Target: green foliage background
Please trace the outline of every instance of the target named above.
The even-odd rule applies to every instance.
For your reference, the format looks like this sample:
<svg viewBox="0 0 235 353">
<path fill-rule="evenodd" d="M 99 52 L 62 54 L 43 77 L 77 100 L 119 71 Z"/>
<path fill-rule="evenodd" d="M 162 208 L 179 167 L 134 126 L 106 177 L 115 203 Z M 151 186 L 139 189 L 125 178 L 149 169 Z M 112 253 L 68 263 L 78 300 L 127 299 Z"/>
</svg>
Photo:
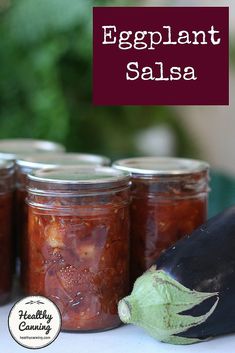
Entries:
<svg viewBox="0 0 235 353">
<path fill-rule="evenodd" d="M 176 135 L 177 146 L 176 154 L 182 156 L 195 156 L 197 151 L 186 131 L 179 123 L 174 111 L 168 107 L 94 107 L 91 102 L 92 84 L 92 5 L 106 5 L 108 1 L 72 0 L 14 0 L 8 8 L 2 7 L 0 18 L 0 138 L 15 137 L 27 137 L 54 140 L 65 144 L 68 150 L 81 151 L 100 153 L 116 158 L 133 155 L 138 155 L 139 151 L 135 144 L 135 137 L 137 132 L 150 126 L 163 123 L 169 125 Z M 0 0 L 0 5 L 5 3 Z"/>
<path fill-rule="evenodd" d="M 181 156 L 198 157 L 198 148 L 193 144 L 192 140 L 178 120 L 174 110 L 168 107 L 95 107 L 91 105 L 92 82 L 92 6 L 99 5 L 134 5 L 137 0 L 108 1 L 76 0 L 0 0 L 0 138 L 17 137 L 27 137 L 54 140 L 65 144 L 68 150 L 105 154 L 113 159 L 139 154 L 138 147 L 135 143 L 135 135 L 143 129 L 159 124 L 168 124 L 175 134 L 177 143 L 175 154 Z M 220 211 L 224 207 L 234 203 L 235 192 L 234 179 L 224 175 L 212 174 L 212 193 L 210 193 L 210 215 Z M 234 37 L 231 46 L 231 63 L 235 64 Z"/>
</svg>

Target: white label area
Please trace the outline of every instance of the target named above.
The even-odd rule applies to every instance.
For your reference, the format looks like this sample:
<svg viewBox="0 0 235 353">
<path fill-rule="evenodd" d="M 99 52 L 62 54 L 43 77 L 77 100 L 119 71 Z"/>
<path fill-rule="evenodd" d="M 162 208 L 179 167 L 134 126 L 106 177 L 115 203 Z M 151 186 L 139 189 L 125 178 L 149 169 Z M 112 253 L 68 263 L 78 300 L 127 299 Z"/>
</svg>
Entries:
<svg viewBox="0 0 235 353">
<path fill-rule="evenodd" d="M 42 296 L 29 296 L 18 301 L 12 308 L 9 314 L 8 321 L 9 330 L 14 340 L 22 346 L 27 348 L 34 349 L 42 348 L 52 343 L 59 335 L 61 327 L 61 316 L 58 308 L 52 301 Z"/>
</svg>

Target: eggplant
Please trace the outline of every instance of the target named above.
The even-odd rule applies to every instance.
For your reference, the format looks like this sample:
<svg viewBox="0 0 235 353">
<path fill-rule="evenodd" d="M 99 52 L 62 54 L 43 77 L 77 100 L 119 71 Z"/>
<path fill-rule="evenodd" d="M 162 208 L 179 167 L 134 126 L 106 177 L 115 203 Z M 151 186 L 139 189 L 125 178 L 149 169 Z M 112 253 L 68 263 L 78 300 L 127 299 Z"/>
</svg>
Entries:
<svg viewBox="0 0 235 353">
<path fill-rule="evenodd" d="M 189 236 L 184 237 L 162 253 L 154 265 L 140 277 L 136 281 L 131 294 L 119 302 L 118 309 L 120 318 L 123 322 L 135 324 L 145 329 L 151 335 L 161 341 L 176 344 L 188 344 L 202 341 L 215 336 L 235 332 L 235 209 L 235 205 L 209 220 L 197 229 Z"/>
</svg>

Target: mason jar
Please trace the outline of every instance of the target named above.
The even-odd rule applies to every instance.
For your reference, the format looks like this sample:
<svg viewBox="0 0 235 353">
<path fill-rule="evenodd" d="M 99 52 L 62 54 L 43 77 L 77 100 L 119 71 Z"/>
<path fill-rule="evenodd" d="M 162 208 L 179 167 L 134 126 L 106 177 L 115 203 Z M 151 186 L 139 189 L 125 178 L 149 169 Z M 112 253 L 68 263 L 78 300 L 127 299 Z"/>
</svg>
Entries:
<svg viewBox="0 0 235 353">
<path fill-rule="evenodd" d="M 12 233 L 13 209 L 13 198 L 14 176 L 14 162 L 8 161 L 0 160 L 0 269 L 1 267 L 0 276 L 0 305 L 4 304 L 10 297 L 12 283 L 13 269 Z"/>
<path fill-rule="evenodd" d="M 16 232 L 20 250 L 20 278 L 21 286 L 24 292 L 26 286 L 24 274 L 28 265 L 27 256 L 27 238 L 26 233 L 27 229 L 28 209 L 26 202 L 25 202 L 27 194 L 26 187 L 27 174 L 38 169 L 60 166 L 78 166 L 91 165 L 98 166 L 110 164 L 110 160 L 106 157 L 98 155 L 73 153 L 52 153 L 48 154 L 40 153 L 35 154 L 22 157 L 16 160 Z"/>
<path fill-rule="evenodd" d="M 28 205 L 29 209 L 28 242 L 27 293 L 33 295 L 43 295 L 49 298 L 59 307 L 62 317 L 62 329 L 69 331 L 97 331 L 110 329 L 118 326 L 120 322 L 117 312 L 117 303 L 129 290 L 129 173 L 103 167 L 90 168 L 86 167 L 78 168 L 54 168 L 35 171 L 28 176 Z"/>
<path fill-rule="evenodd" d="M 23 158 L 23 156 L 27 156 L 32 154 L 41 153 L 45 154 L 50 153 L 61 153 L 65 151 L 65 147 L 61 144 L 50 141 L 43 140 L 39 140 L 28 138 L 13 138 L 11 139 L 0 139 L 0 159 L 3 160 L 15 161 L 20 158 Z M 19 240 L 17 234 L 17 218 L 19 218 L 19 208 L 17 207 L 16 192 L 16 184 L 14 187 L 13 213 L 14 213 L 12 219 L 13 223 L 12 227 L 13 241 L 13 257 L 14 264 L 13 266 L 14 270 L 18 275 L 19 269 L 19 263 L 18 259 L 19 255 Z"/>
<path fill-rule="evenodd" d="M 127 171 L 131 173 L 131 203 L 130 207 L 131 229 L 131 281 L 133 284 L 135 280 L 156 261 L 162 251 L 166 249 L 182 237 L 189 234 L 196 228 L 206 221 L 207 215 L 208 186 L 209 174 L 209 165 L 202 161 L 188 159 L 174 158 L 146 157 L 119 160 L 113 164 L 119 170 Z"/>
<path fill-rule="evenodd" d="M 53 152 L 64 152 L 66 148 L 62 145 L 58 143 L 50 141 L 30 139 L 31 138 L 16 138 L 14 139 L 0 139 L 0 150 L 1 158 L 2 156 L 5 160 L 4 155 L 5 154 L 6 154 L 6 158 L 12 159 L 16 159 L 17 155 L 41 152 L 46 152 L 44 153 Z"/>
</svg>

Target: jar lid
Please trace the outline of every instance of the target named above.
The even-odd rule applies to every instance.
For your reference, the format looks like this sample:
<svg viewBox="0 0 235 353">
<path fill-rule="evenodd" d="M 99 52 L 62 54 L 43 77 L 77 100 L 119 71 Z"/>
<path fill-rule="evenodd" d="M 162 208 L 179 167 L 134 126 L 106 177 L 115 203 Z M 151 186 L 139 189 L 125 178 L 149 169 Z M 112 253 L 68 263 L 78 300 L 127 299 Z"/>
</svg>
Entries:
<svg viewBox="0 0 235 353">
<path fill-rule="evenodd" d="M 60 152 L 64 152 L 65 150 L 64 146 L 58 143 L 57 143 L 50 141 L 40 140 L 15 138 L 17 139 L 4 139 L 0 140 L 0 152 L 11 154 L 15 155 L 15 160 L 17 155 L 22 153 L 43 152 L 51 152 L 55 151 Z"/>
<path fill-rule="evenodd" d="M 82 188 L 83 189 L 102 189 L 102 188 L 122 186 L 128 184 L 130 179 L 130 174 L 127 172 L 119 170 L 109 167 L 100 167 L 82 166 L 80 167 L 58 167 L 38 170 L 34 171 L 28 175 L 28 189 L 31 191 L 36 189 L 40 192 L 41 191 L 48 190 L 49 191 L 56 188 L 62 191 L 67 190 L 71 187 L 71 190 Z"/>
<path fill-rule="evenodd" d="M 3 178 L 11 176 L 14 174 L 15 166 L 15 164 L 13 160 L 4 160 L 0 159 L 0 177 Z"/>
<path fill-rule="evenodd" d="M 8 153 L 0 152 L 0 159 L 3 160 L 9 160 L 11 161 L 16 160 L 18 156 L 15 155 L 17 154 L 12 153 Z"/>
<path fill-rule="evenodd" d="M 194 173 L 198 173 L 209 169 L 209 164 L 203 161 L 197 160 L 180 158 L 160 157 L 141 157 L 137 158 L 132 158 L 120 160 L 116 161 L 113 165 L 117 169 L 130 172 L 133 175 L 142 175 L 149 176 L 153 175 L 160 176 L 164 176 L 185 175 Z"/>
<path fill-rule="evenodd" d="M 7 170 L 14 168 L 14 161 L 12 160 L 4 160 L 0 159 L 0 171 Z"/>
<path fill-rule="evenodd" d="M 70 153 L 54 153 L 49 154 L 39 153 L 41 154 L 36 154 L 28 156 L 23 157 L 17 160 L 16 163 L 19 168 L 23 169 L 25 168 L 33 170 L 35 169 L 50 168 L 64 166 L 91 165 L 95 166 L 108 165 L 110 164 L 110 160 L 103 156 L 90 154 Z"/>
</svg>

